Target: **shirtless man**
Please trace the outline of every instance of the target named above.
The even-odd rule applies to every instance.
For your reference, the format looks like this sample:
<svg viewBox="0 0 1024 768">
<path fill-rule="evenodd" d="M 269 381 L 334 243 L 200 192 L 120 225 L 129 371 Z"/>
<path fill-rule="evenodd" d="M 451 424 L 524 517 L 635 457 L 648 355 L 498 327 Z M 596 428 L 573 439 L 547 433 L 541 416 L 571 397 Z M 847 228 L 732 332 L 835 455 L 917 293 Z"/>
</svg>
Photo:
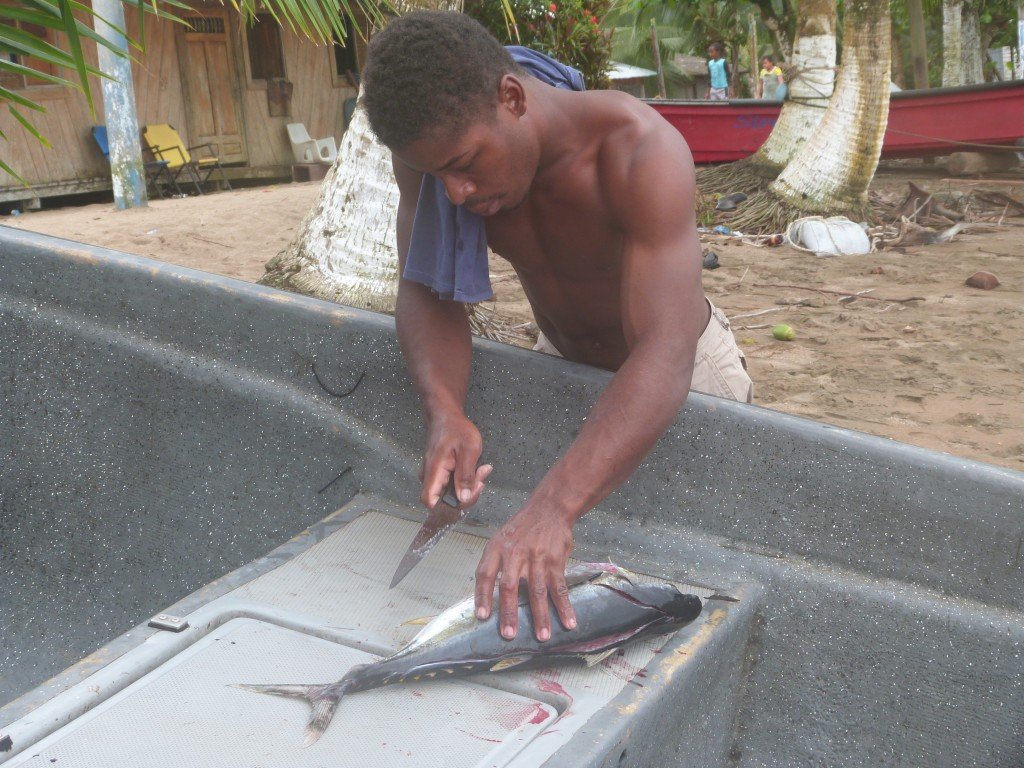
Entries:
<svg viewBox="0 0 1024 768">
<path fill-rule="evenodd" d="M 567 630 L 576 626 L 563 573 L 573 545 L 573 524 L 629 477 L 679 412 L 690 388 L 748 402 L 752 387 L 725 317 L 706 300 L 701 287 L 702 260 L 695 219 L 695 172 L 690 152 L 681 135 L 648 106 L 621 92 L 560 90 L 522 72 L 503 47 L 476 22 L 457 12 L 417 12 L 400 17 L 373 39 L 363 79 L 368 116 L 375 132 L 391 150 L 401 197 L 396 227 L 401 271 L 396 310 L 398 338 L 423 407 L 427 430 L 421 501 L 430 509 L 437 503 L 452 472 L 462 507 L 475 504 L 492 467 L 479 465 L 483 438 L 464 412 L 471 358 L 470 334 L 463 304 L 445 299 L 404 273 L 424 174 L 438 178 L 450 202 L 484 218 L 487 245 L 514 266 L 546 341 L 565 358 L 616 371 L 571 445 L 526 501 L 487 544 L 476 573 L 477 616 L 489 617 L 496 578 L 499 582 L 499 631 L 509 640 L 516 635 L 518 591 L 522 579 L 528 583 L 536 636 L 541 642 L 550 638 L 549 599 Z"/>
</svg>

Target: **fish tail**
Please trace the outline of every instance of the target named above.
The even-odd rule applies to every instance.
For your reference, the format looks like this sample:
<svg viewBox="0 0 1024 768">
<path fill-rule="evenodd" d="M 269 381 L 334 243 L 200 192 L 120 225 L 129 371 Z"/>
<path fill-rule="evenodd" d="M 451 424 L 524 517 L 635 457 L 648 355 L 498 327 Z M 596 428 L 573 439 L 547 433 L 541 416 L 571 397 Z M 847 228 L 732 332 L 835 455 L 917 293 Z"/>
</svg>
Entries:
<svg viewBox="0 0 1024 768">
<path fill-rule="evenodd" d="M 309 699 L 312 709 L 312 713 L 305 732 L 304 748 L 310 746 L 320 738 L 328 726 L 342 697 L 342 692 L 326 691 Z"/>
<path fill-rule="evenodd" d="M 317 741 L 323 734 L 331 721 L 344 692 L 344 688 L 336 685 L 305 685 L 283 684 L 267 685 L 237 684 L 232 687 L 264 694 L 304 700 L 311 706 L 312 712 L 305 731 L 304 747 L 308 747 Z"/>
<path fill-rule="evenodd" d="M 305 685 L 267 685 L 245 684 L 234 684 L 232 687 L 264 694 L 305 700 L 310 702 L 311 696 L 311 692 L 325 686 Z"/>
</svg>

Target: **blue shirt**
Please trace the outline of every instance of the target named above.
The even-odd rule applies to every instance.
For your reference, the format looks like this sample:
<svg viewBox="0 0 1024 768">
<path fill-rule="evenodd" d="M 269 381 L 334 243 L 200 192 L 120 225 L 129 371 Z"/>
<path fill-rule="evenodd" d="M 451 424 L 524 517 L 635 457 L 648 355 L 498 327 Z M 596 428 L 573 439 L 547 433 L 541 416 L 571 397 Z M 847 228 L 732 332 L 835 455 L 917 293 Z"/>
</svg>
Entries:
<svg viewBox="0 0 1024 768">
<path fill-rule="evenodd" d="M 718 59 L 708 59 L 708 67 L 710 74 L 710 85 L 712 88 L 723 89 L 729 87 L 728 78 L 726 72 L 726 62 L 723 57 Z"/>
</svg>

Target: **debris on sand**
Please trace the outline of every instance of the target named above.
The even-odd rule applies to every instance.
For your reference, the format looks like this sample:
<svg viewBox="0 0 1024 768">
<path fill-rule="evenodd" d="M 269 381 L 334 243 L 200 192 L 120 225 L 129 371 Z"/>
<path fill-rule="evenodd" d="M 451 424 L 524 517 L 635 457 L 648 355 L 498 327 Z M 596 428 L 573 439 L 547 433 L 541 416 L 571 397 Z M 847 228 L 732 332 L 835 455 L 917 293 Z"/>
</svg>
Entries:
<svg viewBox="0 0 1024 768">
<path fill-rule="evenodd" d="M 1000 285 L 999 279 L 992 273 L 984 271 L 978 271 L 966 279 L 965 284 L 972 287 L 984 290 L 992 290 Z"/>
</svg>

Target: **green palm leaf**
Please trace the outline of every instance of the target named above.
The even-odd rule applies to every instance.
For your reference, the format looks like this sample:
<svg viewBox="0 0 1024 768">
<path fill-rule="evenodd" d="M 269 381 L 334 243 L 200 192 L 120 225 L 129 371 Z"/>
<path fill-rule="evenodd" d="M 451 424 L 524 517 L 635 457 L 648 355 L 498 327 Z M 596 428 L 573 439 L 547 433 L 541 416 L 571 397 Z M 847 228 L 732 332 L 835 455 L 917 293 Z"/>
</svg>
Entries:
<svg viewBox="0 0 1024 768">
<path fill-rule="evenodd" d="M 18 122 L 46 147 L 52 148 L 50 142 L 38 131 L 33 124 L 24 117 L 13 105 L 9 105 L 8 109 Z"/>
<path fill-rule="evenodd" d="M 0 59 L 0 71 L 9 72 L 16 75 L 36 78 L 47 81 L 52 84 L 77 88 L 78 84 L 61 77 L 44 72 L 41 72 L 15 62 Z"/>
</svg>

